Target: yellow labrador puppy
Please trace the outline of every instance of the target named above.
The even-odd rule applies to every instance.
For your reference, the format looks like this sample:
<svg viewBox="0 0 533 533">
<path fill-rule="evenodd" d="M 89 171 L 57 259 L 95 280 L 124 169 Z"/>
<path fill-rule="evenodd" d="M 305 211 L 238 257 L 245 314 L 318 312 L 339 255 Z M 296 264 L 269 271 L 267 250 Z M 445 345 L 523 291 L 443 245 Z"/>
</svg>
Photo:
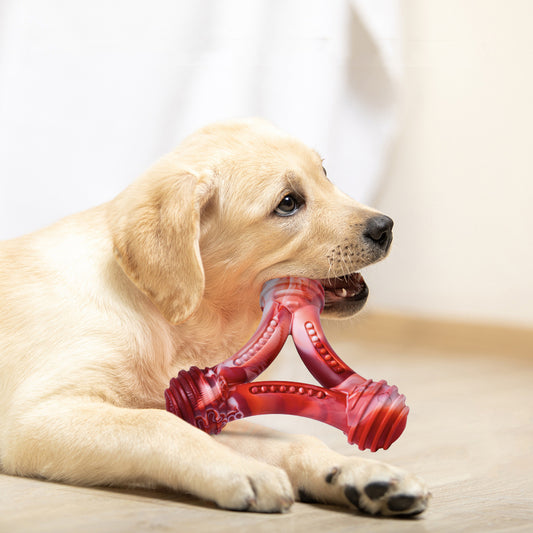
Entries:
<svg viewBox="0 0 533 533">
<path fill-rule="evenodd" d="M 269 512 L 287 511 L 295 498 L 354 506 L 371 514 L 417 514 L 426 508 L 429 493 L 422 481 L 396 468 L 375 461 L 338 455 L 313 438 L 281 435 L 245 422 L 236 422 L 215 439 L 165 411 L 163 391 L 181 368 L 211 366 L 231 355 L 248 339 L 260 319 L 259 296 L 263 283 L 272 278 L 295 275 L 327 280 L 326 316 L 349 317 L 361 308 L 367 296 L 366 286 L 354 272 L 386 256 L 392 237 L 392 220 L 342 195 L 327 178 L 319 155 L 262 120 L 245 120 L 212 125 L 192 135 L 111 202 L 65 219 L 39 232 L 0 244 L 0 464 L 4 473 L 38 477 L 78 484 L 165 486 L 213 501 L 223 508 Z"/>
</svg>

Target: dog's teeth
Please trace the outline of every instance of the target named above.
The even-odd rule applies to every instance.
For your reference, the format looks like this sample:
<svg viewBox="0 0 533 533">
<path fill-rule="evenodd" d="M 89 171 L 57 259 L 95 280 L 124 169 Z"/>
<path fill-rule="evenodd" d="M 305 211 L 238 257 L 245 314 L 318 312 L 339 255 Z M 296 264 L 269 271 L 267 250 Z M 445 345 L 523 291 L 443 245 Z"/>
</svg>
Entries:
<svg viewBox="0 0 533 533">
<path fill-rule="evenodd" d="M 340 288 L 342 289 L 337 289 L 335 290 L 335 294 L 340 297 L 344 298 L 347 296 L 348 292 L 345 288 Z"/>
<path fill-rule="evenodd" d="M 357 292 L 355 289 L 338 288 L 334 290 L 335 295 L 339 297 L 340 298 L 351 298 L 355 296 Z"/>
</svg>

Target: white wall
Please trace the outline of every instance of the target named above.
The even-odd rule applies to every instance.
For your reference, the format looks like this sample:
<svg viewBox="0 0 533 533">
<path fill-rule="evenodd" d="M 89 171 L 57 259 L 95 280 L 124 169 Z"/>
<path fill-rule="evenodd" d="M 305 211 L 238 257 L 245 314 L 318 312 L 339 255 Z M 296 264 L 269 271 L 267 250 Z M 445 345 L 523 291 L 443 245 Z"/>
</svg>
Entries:
<svg viewBox="0 0 533 533">
<path fill-rule="evenodd" d="M 109 200 L 190 132 L 214 120 L 243 116 L 264 116 L 319 150 L 326 158 L 327 171 L 352 195 L 366 200 L 375 190 L 395 122 L 394 110 L 397 43 L 382 38 L 378 47 L 373 36 L 395 33 L 399 23 L 396 0 L 324 0 L 160 0 L 151 3 L 144 0 L 92 0 L 88 2 L 66 2 L 62 0 L 0 0 L 0 240 L 35 230 L 63 216 Z M 389 58 L 390 69 L 385 68 L 380 56 Z M 351 181 L 357 168 L 358 180 Z"/>
<path fill-rule="evenodd" d="M 367 278 L 371 288 L 370 307 L 433 316 L 533 326 L 533 30 L 533 2 L 526 0 L 412 0 L 403 3 L 405 21 L 405 91 L 404 124 L 385 184 L 376 205 L 395 219 L 395 240 L 390 257 L 383 263 L 368 271 Z"/>
</svg>

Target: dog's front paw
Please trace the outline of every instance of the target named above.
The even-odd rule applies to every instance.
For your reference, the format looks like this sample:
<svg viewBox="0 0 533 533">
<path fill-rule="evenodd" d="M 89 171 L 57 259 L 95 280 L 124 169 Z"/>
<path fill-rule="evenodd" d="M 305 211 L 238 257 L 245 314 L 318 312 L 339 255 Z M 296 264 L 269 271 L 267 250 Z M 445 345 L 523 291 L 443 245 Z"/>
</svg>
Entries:
<svg viewBox="0 0 533 533">
<path fill-rule="evenodd" d="M 250 511 L 272 513 L 285 512 L 293 505 L 294 499 L 292 487 L 285 472 L 276 467 L 258 463 L 254 468 L 247 468 L 231 474 L 225 477 L 225 482 L 214 499 L 218 506 L 226 509 L 240 511 Z"/>
<path fill-rule="evenodd" d="M 386 516 L 398 515 L 409 516 L 420 514 L 426 509 L 430 495 L 426 485 L 421 479 L 402 470 L 379 462 L 354 459 L 331 469 L 324 478 L 325 482 L 342 493 L 348 502 L 359 510 L 372 514 L 380 514 Z"/>
</svg>

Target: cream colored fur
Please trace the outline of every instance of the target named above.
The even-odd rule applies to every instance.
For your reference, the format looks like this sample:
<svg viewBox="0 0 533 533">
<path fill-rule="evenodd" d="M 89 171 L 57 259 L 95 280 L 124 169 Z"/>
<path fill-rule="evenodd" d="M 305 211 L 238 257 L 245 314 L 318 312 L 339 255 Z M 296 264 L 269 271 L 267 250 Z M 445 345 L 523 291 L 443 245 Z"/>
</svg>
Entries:
<svg viewBox="0 0 533 533">
<path fill-rule="evenodd" d="M 41 231 L 0 244 L 0 462 L 3 472 L 80 484 L 162 485 L 214 501 L 224 508 L 266 511 L 285 511 L 303 493 L 316 499 L 344 505 L 351 504 L 346 487 L 356 487 L 361 494 L 359 508 L 391 515 L 386 496 L 374 500 L 363 492 L 369 483 L 382 481 L 391 485 L 387 495 L 412 495 L 413 504 L 401 512 L 418 512 L 426 506 L 427 490 L 422 482 L 400 470 L 375 462 L 339 456 L 314 439 L 281 435 L 237 422 L 215 440 L 165 411 L 163 391 L 181 368 L 211 366 L 235 352 L 255 329 L 260 316 L 258 301 L 262 284 L 268 279 L 289 275 L 323 278 L 351 273 L 380 258 L 362 240 L 362 227 L 376 212 L 357 203 L 337 190 L 324 174 L 319 155 L 261 120 L 246 120 L 212 125 L 194 134 L 111 202 L 65 219 Z M 280 217 L 272 214 L 283 196 L 294 191 L 306 196 L 305 206 L 296 216 Z M 330 252 L 341 243 L 354 252 L 333 261 Z"/>
</svg>

